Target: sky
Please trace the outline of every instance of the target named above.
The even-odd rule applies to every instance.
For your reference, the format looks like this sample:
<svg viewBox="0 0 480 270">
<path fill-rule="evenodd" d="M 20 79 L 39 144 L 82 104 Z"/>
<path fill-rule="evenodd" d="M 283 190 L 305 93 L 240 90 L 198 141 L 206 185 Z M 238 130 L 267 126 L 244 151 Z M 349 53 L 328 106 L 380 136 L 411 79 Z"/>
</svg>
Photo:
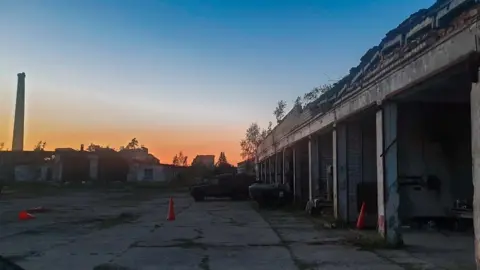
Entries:
<svg viewBox="0 0 480 270">
<path fill-rule="evenodd" d="M 285 100 L 290 107 L 296 97 L 319 85 L 340 79 L 354 66 L 368 49 L 378 44 L 385 34 L 418 9 L 430 6 L 435 0 L 344 0 L 338 1 L 316 0 L 103 0 L 42 0 L 0 0 L 0 141 L 10 148 L 12 139 L 17 73 L 26 72 L 26 100 L 25 149 L 30 151 L 39 140 L 47 141 L 46 149 L 65 147 L 80 148 L 80 144 L 94 143 L 118 148 L 135 138 L 164 163 L 171 163 L 173 156 L 181 150 L 191 160 L 198 154 L 213 154 L 217 157 L 222 150 L 232 164 L 241 160 L 239 142 L 245 135 L 246 128 L 254 121 L 264 128 L 274 119 L 273 112 L 278 100 Z"/>
</svg>

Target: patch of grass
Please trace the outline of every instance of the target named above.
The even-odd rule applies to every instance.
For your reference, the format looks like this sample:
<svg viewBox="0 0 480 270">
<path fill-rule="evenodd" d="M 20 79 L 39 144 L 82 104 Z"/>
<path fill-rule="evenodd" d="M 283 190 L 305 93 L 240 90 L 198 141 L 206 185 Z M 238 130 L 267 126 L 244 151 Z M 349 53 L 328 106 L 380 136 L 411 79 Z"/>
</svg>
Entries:
<svg viewBox="0 0 480 270">
<path fill-rule="evenodd" d="M 141 183 L 123 182 L 115 182 L 93 181 L 61 183 L 57 182 L 15 182 L 11 182 L 5 183 L 0 195 L 0 199 L 19 198 L 26 198 L 48 196 L 53 196 L 73 192 L 89 191 L 112 192 L 127 192 L 135 194 L 141 194 L 138 198 L 146 194 L 153 194 L 151 195 L 167 192 L 188 192 L 188 188 L 182 187 L 171 187 L 163 183 L 145 182 Z"/>
<path fill-rule="evenodd" d="M 115 216 L 103 219 L 100 219 L 98 226 L 99 229 L 106 229 L 114 227 L 118 225 L 129 223 L 131 223 L 138 219 L 139 215 L 138 214 L 128 213 L 122 213 L 117 216 Z"/>
<path fill-rule="evenodd" d="M 22 261 L 29 257 L 35 256 L 39 256 L 40 254 L 38 252 L 32 251 L 30 251 L 23 254 L 18 255 L 6 256 L 5 258 L 13 262 L 17 262 Z"/>
<path fill-rule="evenodd" d="M 195 239 L 181 238 L 173 239 L 173 241 L 180 242 L 177 244 L 170 245 L 167 247 L 178 247 L 186 249 L 199 248 L 205 250 L 207 248 L 205 244 L 199 243 L 194 241 Z M 199 238 L 195 238 L 197 239 Z"/>
<path fill-rule="evenodd" d="M 199 265 L 199 267 L 203 270 L 210 270 L 209 261 L 209 256 L 207 255 L 203 257 Z"/>
<path fill-rule="evenodd" d="M 131 268 L 126 267 L 115 264 L 109 263 L 104 263 L 106 264 L 101 264 L 94 267 L 93 270 L 131 270 Z"/>
<path fill-rule="evenodd" d="M 299 270 L 306 270 L 317 269 L 315 268 L 319 265 L 318 264 L 314 263 L 307 263 L 302 261 L 297 258 L 294 258 L 294 263 Z"/>
<path fill-rule="evenodd" d="M 107 201 L 112 201 L 116 203 L 123 203 L 128 205 L 130 203 L 135 203 L 150 200 L 159 195 L 158 191 L 155 193 L 151 191 L 148 192 L 135 190 L 136 191 L 126 192 L 121 194 L 117 196 L 111 196 L 107 197 Z"/>
<path fill-rule="evenodd" d="M 347 243 L 348 243 L 361 249 L 361 250 L 365 250 L 372 251 L 378 249 L 398 249 L 403 247 L 403 244 L 394 246 L 387 243 L 384 238 L 377 234 L 365 234 L 358 231 L 352 231 L 352 235 L 346 238 Z"/>
<path fill-rule="evenodd" d="M 40 183 L 36 182 L 34 183 L 26 182 L 16 182 L 5 185 L 1 192 L 0 199 L 21 198 L 26 198 L 40 196 L 51 196 L 56 195 L 62 192 L 61 188 L 59 186 L 49 183 Z"/>
</svg>

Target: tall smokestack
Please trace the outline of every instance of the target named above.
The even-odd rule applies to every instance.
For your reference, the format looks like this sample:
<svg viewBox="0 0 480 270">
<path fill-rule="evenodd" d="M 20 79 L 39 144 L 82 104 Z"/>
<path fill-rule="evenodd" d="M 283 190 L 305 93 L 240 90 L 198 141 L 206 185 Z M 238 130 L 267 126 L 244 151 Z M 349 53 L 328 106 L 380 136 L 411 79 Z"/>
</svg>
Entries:
<svg viewBox="0 0 480 270">
<path fill-rule="evenodd" d="M 25 77 L 26 77 L 25 73 L 20 73 L 16 75 L 18 76 L 17 89 L 16 103 L 15 112 L 14 125 L 13 136 L 12 151 L 23 151 L 24 137 L 24 127 L 25 105 Z"/>
</svg>

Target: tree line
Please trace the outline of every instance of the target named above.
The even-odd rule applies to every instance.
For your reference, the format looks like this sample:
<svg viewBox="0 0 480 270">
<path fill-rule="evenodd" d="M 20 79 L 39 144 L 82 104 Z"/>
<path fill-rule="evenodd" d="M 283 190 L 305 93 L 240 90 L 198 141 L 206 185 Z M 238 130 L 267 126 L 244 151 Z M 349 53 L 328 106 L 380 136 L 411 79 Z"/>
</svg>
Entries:
<svg viewBox="0 0 480 270">
<path fill-rule="evenodd" d="M 147 149 L 144 145 L 140 145 L 137 139 L 135 138 L 134 138 L 124 146 L 120 146 L 118 149 L 119 151 L 126 150 L 137 149 L 141 149 L 145 150 Z M 108 145 L 104 146 L 98 144 L 90 143 L 90 145 L 84 150 L 91 152 L 110 150 L 111 151 L 117 151 L 117 149 Z M 45 151 L 46 146 L 47 142 L 41 140 L 34 145 L 33 150 L 34 151 Z M 5 144 L 2 142 L 0 142 L 0 151 L 7 151 L 10 150 L 5 148 Z M 81 147 L 82 151 L 84 149 L 84 145 L 82 143 Z"/>
<path fill-rule="evenodd" d="M 130 150 L 137 149 L 148 150 L 145 146 L 140 144 L 137 138 L 133 138 L 124 146 L 120 146 L 118 149 L 119 151 L 126 150 Z M 178 166 L 188 166 L 188 156 L 184 155 L 182 150 L 174 156 L 172 160 L 172 164 Z M 97 144 L 91 143 L 85 150 L 89 152 L 110 151 L 117 151 L 117 149 L 112 147 L 108 145 L 104 146 Z M 224 152 L 220 152 L 219 158 L 215 164 L 216 167 L 219 168 L 234 167 L 228 161 Z M 47 141 L 39 141 L 33 147 L 34 151 L 44 151 L 47 144 Z M 5 144 L 2 142 L 0 142 L 0 151 L 7 151 L 10 149 L 5 149 Z M 81 147 L 82 151 L 84 149 L 84 145 L 82 143 Z"/>
<path fill-rule="evenodd" d="M 188 156 L 187 156 L 183 154 L 183 151 L 180 151 L 179 153 L 174 156 L 172 160 L 172 164 L 178 166 L 188 166 Z M 216 167 L 228 166 L 232 166 L 233 167 L 228 161 L 224 152 L 220 152 L 219 158 L 215 164 Z"/>
</svg>

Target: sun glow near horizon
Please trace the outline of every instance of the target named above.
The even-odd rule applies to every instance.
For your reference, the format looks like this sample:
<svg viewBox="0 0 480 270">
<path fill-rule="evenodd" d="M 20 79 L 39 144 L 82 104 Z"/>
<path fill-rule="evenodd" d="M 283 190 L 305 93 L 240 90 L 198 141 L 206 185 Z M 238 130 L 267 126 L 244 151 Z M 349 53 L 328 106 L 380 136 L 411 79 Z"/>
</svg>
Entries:
<svg viewBox="0 0 480 270">
<path fill-rule="evenodd" d="M 118 150 L 121 146 L 125 146 L 132 138 L 136 138 L 140 144 L 148 148 L 150 153 L 159 158 L 161 163 L 172 164 L 173 157 L 181 151 L 188 157 L 189 164 L 196 155 L 209 154 L 215 155 L 217 159 L 220 152 L 225 152 L 229 162 L 234 165 L 241 161 L 240 154 L 239 138 L 237 133 L 232 132 L 229 137 L 224 130 L 203 131 L 191 129 L 178 130 L 172 129 L 161 129 L 149 131 L 143 130 L 136 131 L 116 129 L 118 130 L 85 130 L 63 129 L 56 127 L 50 129 L 41 128 L 37 130 L 29 128 L 25 138 L 24 145 L 24 150 L 33 150 L 34 146 L 40 141 L 46 141 L 46 150 L 53 150 L 56 148 L 67 148 L 80 149 L 82 143 L 86 147 L 92 143 L 103 146 L 108 146 Z M 11 148 L 11 136 L 0 136 L 0 142 L 5 143 L 5 149 Z M 222 132 L 226 138 L 222 138 L 216 135 Z"/>
</svg>

